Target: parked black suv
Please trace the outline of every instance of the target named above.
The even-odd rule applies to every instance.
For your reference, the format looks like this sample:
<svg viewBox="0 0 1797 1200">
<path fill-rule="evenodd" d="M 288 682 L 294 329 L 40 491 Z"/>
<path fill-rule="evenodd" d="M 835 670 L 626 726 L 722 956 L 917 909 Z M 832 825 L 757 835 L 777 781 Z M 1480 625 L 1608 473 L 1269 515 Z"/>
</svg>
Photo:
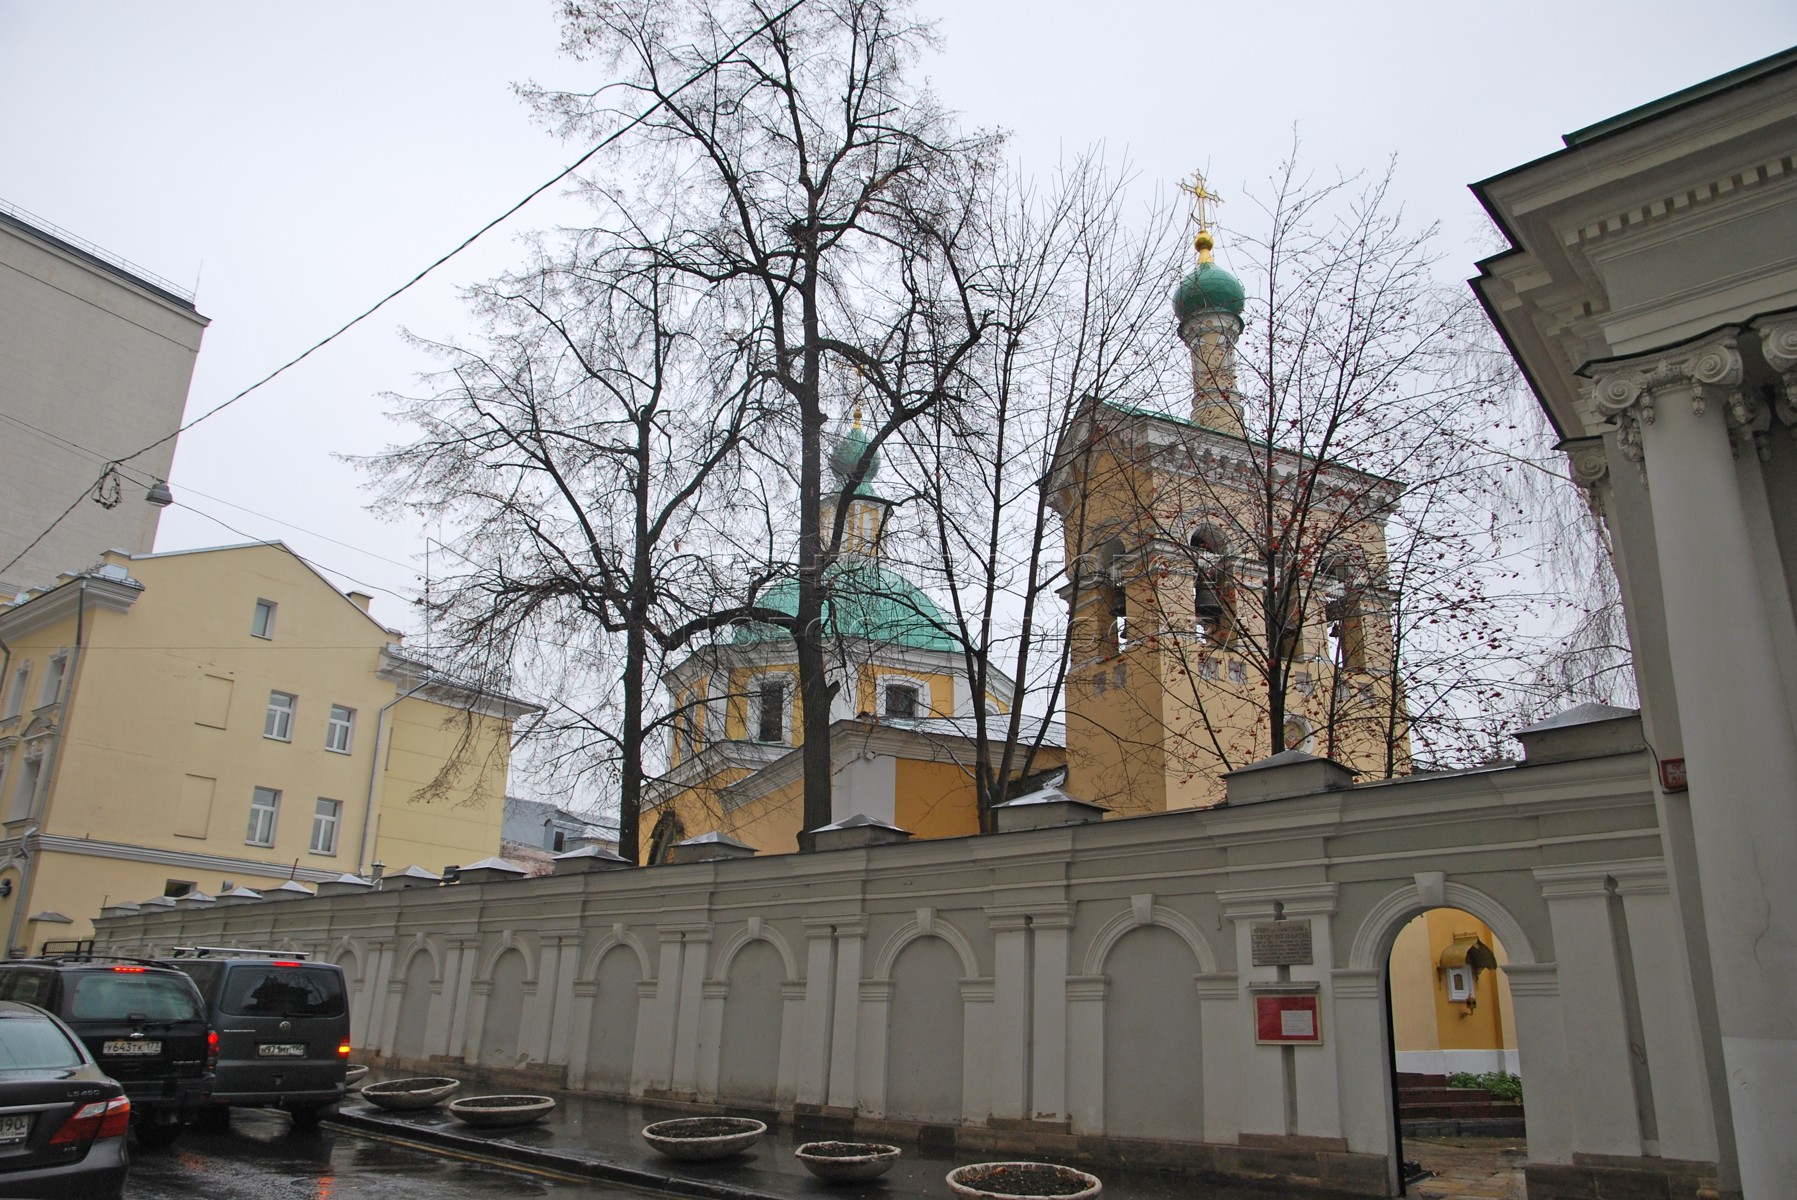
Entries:
<svg viewBox="0 0 1797 1200">
<path fill-rule="evenodd" d="M 155 1148 L 171 1143 L 211 1089 L 216 1040 L 208 1024 L 204 1003 L 192 980 L 178 970 L 142 961 L 77 956 L 0 962 L 0 999 L 35 1004 L 57 1015 L 73 1030 L 105 1073 L 122 1084 L 131 1103 L 131 1122 L 141 1146 Z"/>
<path fill-rule="evenodd" d="M 216 1082 L 208 1103 L 222 1113 L 224 1106 L 275 1105 L 287 1110 L 297 1127 L 311 1126 L 343 1098 L 350 1047 L 350 1021 L 344 972 L 334 964 L 315 962 L 293 953 L 216 947 L 181 948 L 166 962 L 191 976 L 203 996 L 209 1018 L 219 1038 Z"/>
</svg>

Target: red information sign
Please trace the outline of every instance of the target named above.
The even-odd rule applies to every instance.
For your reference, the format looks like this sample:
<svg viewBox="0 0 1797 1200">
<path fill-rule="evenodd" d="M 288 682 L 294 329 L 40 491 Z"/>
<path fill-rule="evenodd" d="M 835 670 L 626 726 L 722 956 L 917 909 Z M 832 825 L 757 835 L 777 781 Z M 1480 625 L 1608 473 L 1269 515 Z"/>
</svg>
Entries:
<svg viewBox="0 0 1797 1200">
<path fill-rule="evenodd" d="M 1257 1042 L 1261 1044 L 1320 1044 L 1322 1040 L 1320 1022 L 1319 996 L 1313 994 L 1295 995 L 1275 995 L 1255 996 L 1255 1005 L 1257 1028 Z"/>
</svg>

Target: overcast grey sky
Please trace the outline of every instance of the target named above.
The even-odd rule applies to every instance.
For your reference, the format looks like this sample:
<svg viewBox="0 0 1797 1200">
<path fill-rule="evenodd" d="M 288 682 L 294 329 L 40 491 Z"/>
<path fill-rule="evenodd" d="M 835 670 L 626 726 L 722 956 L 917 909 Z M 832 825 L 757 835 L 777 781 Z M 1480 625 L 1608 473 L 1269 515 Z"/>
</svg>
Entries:
<svg viewBox="0 0 1797 1200">
<path fill-rule="evenodd" d="M 236 0 L 0 0 L 0 197 L 198 292 L 198 309 L 211 318 L 188 403 L 190 419 L 253 381 L 398 284 L 581 154 L 534 126 L 509 87 L 517 80 L 594 87 L 592 70 L 562 57 L 550 0 L 320 0 L 275 5 Z M 1458 275 L 1490 248 L 1482 216 L 1464 185 L 1555 150 L 1561 134 L 1797 43 L 1797 6 L 1786 0 L 1740 0 L 1722 21 L 1686 3 L 1645 0 L 1626 5 L 1399 3 L 1173 3 L 1156 0 L 931 3 L 945 42 L 926 70 L 944 98 L 973 124 L 1012 130 L 1014 157 L 1037 172 L 1097 142 L 1135 165 L 1146 193 L 1203 166 L 1225 198 L 1266 179 L 1289 147 L 1294 124 L 1317 168 L 1377 166 L 1396 153 L 1402 197 L 1414 217 L 1439 220 Z M 425 530 L 367 514 L 359 476 L 332 453 L 368 453 L 406 434 L 383 417 L 383 391 L 407 389 L 428 363 L 397 336 L 401 325 L 430 337 L 466 330 L 456 291 L 515 260 L 519 233 L 577 219 L 579 208 L 547 195 L 398 302 L 285 377 L 182 437 L 171 481 L 180 503 L 163 515 L 158 550 L 280 537 L 343 583 L 370 587 L 381 620 L 410 629 Z M 70 475 L 71 498 L 92 478 Z"/>
</svg>

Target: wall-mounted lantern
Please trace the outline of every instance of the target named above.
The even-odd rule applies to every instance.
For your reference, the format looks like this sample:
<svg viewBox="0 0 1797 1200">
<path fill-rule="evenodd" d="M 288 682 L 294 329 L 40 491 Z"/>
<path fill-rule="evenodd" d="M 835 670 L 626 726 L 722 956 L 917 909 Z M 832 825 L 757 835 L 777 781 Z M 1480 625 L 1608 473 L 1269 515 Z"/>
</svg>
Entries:
<svg viewBox="0 0 1797 1200">
<path fill-rule="evenodd" d="M 1440 957 L 1439 966 L 1450 1002 L 1465 1005 L 1464 1017 L 1470 1015 L 1477 1007 L 1477 982 L 1480 971 L 1495 969 L 1498 965 L 1495 953 L 1483 943 L 1477 934 L 1463 933 L 1456 936 Z"/>
</svg>

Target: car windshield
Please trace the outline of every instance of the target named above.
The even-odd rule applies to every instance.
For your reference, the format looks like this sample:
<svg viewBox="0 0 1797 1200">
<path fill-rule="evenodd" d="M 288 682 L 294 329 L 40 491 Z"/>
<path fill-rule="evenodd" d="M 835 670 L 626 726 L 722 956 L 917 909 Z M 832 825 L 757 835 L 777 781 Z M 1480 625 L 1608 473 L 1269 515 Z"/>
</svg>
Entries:
<svg viewBox="0 0 1797 1200">
<path fill-rule="evenodd" d="M 152 1021 L 195 1021 L 204 1019 L 192 993 L 192 984 L 182 976 L 108 971 L 96 971 L 78 974 L 68 1006 L 68 1020 L 122 1020 L 137 1018 Z"/>
<path fill-rule="evenodd" d="M 234 1015 L 295 1017 L 337 1017 L 345 1012 L 345 998 L 341 974 L 323 967 L 263 966 L 237 966 L 228 975 L 221 1005 L 222 1011 Z"/>
<path fill-rule="evenodd" d="M 46 1019 L 20 1016 L 0 1019 L 0 1071 L 70 1067 L 80 1065 L 84 1060 L 79 1050 L 55 1024 Z"/>
</svg>

